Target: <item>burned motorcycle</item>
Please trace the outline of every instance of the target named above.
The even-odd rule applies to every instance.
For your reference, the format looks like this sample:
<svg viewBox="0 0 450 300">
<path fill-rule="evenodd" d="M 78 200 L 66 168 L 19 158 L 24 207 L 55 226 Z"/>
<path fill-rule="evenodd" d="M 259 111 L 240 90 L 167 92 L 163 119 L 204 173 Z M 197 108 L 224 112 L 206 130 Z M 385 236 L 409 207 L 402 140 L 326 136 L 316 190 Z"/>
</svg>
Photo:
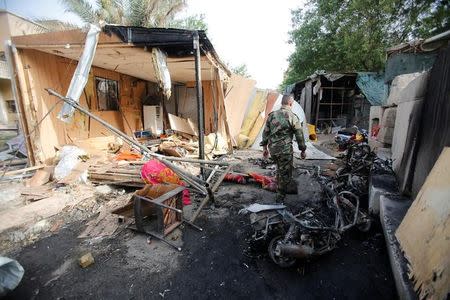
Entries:
<svg viewBox="0 0 450 300">
<path fill-rule="evenodd" d="M 293 214 L 285 205 L 264 205 L 254 204 L 243 210 L 251 213 L 250 219 L 254 232 L 252 237 L 254 241 L 269 241 L 268 252 L 271 259 L 281 267 L 289 267 L 295 264 L 298 260 L 324 254 L 334 249 L 345 231 L 357 225 L 361 230 L 368 230 L 371 220 L 369 216 L 359 210 L 359 197 L 350 192 L 344 191 L 327 198 L 325 205 L 308 208 L 297 214 Z"/>
</svg>

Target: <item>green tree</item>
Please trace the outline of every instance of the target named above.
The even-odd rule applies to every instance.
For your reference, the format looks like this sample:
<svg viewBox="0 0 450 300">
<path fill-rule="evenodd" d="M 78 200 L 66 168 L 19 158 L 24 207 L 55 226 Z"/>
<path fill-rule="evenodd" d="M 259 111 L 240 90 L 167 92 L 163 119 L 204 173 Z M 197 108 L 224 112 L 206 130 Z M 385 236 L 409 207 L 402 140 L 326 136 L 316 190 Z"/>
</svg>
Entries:
<svg viewBox="0 0 450 300">
<path fill-rule="evenodd" d="M 68 12 L 76 13 L 84 22 L 91 23 L 98 23 L 100 20 L 110 24 L 117 24 L 129 26 L 158 27 L 181 26 L 190 26 L 201 25 L 203 30 L 206 26 L 202 17 L 197 23 L 194 22 L 195 16 L 190 17 L 184 22 L 176 23 L 175 18 L 176 14 L 183 10 L 186 6 L 186 0 L 97 0 L 96 5 L 92 5 L 89 0 L 60 0 Z M 197 28 L 188 28 L 192 30 Z"/>
<path fill-rule="evenodd" d="M 288 59 L 289 65 L 282 83 L 282 87 L 306 78 L 317 70 L 342 71 L 378 71 L 383 69 L 385 57 L 385 48 L 418 37 L 425 38 L 449 29 L 450 11 L 450 3 L 444 0 L 310 0 L 305 9 L 297 9 L 292 11 L 292 19 L 293 29 L 290 33 L 290 43 L 295 44 L 295 50 Z"/>
<path fill-rule="evenodd" d="M 184 29 L 193 30 L 202 30 L 207 31 L 208 26 L 207 25 L 204 14 L 200 14 L 198 15 L 192 15 L 185 18 L 180 19 L 176 19 L 170 22 L 169 21 L 168 27 Z"/>
<path fill-rule="evenodd" d="M 232 72 L 236 74 L 240 75 L 247 78 L 250 78 L 251 76 L 248 72 L 246 64 L 242 64 L 235 67 L 231 67 Z"/>
</svg>

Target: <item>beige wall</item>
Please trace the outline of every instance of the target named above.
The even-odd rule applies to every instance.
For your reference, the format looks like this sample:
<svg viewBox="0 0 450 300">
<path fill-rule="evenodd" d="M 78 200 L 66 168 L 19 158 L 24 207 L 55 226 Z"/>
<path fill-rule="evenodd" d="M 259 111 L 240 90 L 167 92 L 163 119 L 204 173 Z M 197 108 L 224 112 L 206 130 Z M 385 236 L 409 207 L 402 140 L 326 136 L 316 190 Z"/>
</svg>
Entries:
<svg viewBox="0 0 450 300">
<path fill-rule="evenodd" d="M 16 124 L 17 118 L 17 114 L 8 112 L 7 107 L 6 101 L 9 100 L 13 100 L 13 96 L 11 88 L 10 80 L 6 79 L 0 79 L 0 112 L 1 110 L 0 124 L 7 125 L 12 125 Z"/>
<path fill-rule="evenodd" d="M 44 28 L 39 26 L 34 23 L 30 21 L 15 15 L 8 12 L 0 11 L 0 40 L 1 42 L 0 47 L 0 51 L 4 51 L 4 42 L 12 36 L 18 36 L 22 35 L 40 33 L 44 32 Z"/>
</svg>

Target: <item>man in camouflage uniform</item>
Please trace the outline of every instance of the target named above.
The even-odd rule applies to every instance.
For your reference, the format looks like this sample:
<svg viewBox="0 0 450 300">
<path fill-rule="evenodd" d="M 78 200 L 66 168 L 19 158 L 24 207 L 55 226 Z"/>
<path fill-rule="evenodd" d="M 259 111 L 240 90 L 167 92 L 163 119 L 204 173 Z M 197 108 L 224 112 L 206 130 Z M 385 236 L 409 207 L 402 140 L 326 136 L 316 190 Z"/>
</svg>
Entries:
<svg viewBox="0 0 450 300">
<path fill-rule="evenodd" d="M 294 99 L 292 95 L 284 95 L 282 99 L 282 107 L 278 110 L 270 113 L 268 117 L 263 131 L 261 145 L 264 150 L 263 154 L 266 159 L 269 153 L 277 166 L 277 202 L 283 201 L 287 192 L 289 184 L 292 182 L 293 162 L 293 145 L 292 147 L 293 136 L 295 136 L 298 146 L 301 151 L 301 156 L 304 160 L 306 147 L 303 134 L 302 125 L 297 115 L 291 111 Z"/>
</svg>

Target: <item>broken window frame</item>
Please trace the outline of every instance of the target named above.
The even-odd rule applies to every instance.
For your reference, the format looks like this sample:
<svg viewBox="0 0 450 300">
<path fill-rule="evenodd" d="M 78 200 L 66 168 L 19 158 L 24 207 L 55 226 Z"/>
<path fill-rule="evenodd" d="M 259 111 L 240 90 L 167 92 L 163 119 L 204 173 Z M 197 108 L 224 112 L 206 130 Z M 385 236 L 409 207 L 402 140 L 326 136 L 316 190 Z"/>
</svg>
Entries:
<svg viewBox="0 0 450 300">
<path fill-rule="evenodd" d="M 17 109 L 16 104 L 14 99 L 7 99 L 9 100 L 5 100 L 6 108 L 8 113 L 15 113 L 13 114 L 17 113 Z"/>
<path fill-rule="evenodd" d="M 104 77 L 99 76 L 95 76 L 94 79 L 95 87 L 95 91 L 97 99 L 97 107 L 98 111 L 119 111 L 119 81 L 112 79 Z M 99 86 L 101 82 L 105 82 L 107 91 L 105 92 L 100 91 Z M 115 92 L 115 96 L 114 93 L 111 96 L 111 92 Z"/>
</svg>

